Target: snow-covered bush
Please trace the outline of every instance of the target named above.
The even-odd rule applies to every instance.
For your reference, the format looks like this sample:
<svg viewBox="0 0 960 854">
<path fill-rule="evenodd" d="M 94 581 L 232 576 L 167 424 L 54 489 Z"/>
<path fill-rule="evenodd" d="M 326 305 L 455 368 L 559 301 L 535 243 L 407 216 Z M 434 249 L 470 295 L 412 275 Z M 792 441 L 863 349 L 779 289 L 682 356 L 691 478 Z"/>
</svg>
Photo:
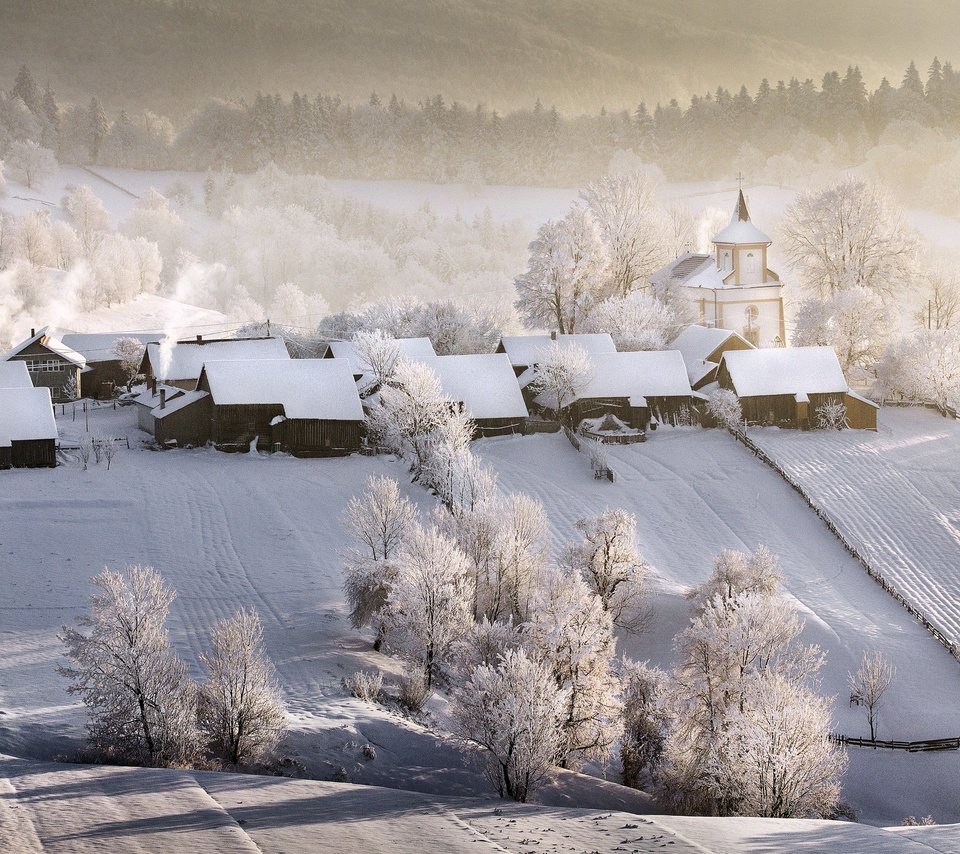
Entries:
<svg viewBox="0 0 960 854">
<path fill-rule="evenodd" d="M 560 725 L 568 693 L 558 688 L 548 665 L 531 658 L 522 650 L 506 651 L 495 665 L 479 665 L 467 681 L 455 694 L 453 711 L 459 733 L 483 748 L 487 775 L 498 794 L 522 802 L 544 781 L 564 740 Z"/>
<path fill-rule="evenodd" d="M 719 426 L 736 434 L 744 433 L 745 427 L 741 404 L 735 393 L 728 389 L 718 388 L 708 397 L 707 408 L 709 414 Z"/>
<path fill-rule="evenodd" d="M 381 693 L 383 682 L 383 674 L 379 671 L 368 672 L 360 670 L 344 678 L 344 686 L 354 697 L 369 702 L 378 702 Z"/>
<path fill-rule="evenodd" d="M 658 765 L 662 753 L 666 722 L 661 700 L 665 685 L 666 674 L 645 664 L 625 661 L 622 672 L 624 732 L 620 745 L 620 754 L 624 785 L 640 789 L 650 773 Z"/>
<path fill-rule="evenodd" d="M 537 353 L 533 377 L 528 387 L 536 394 L 544 394 L 550 404 L 558 414 L 589 384 L 593 375 L 593 366 L 588 352 L 578 344 L 573 343 L 562 345 L 552 342 Z"/>
<path fill-rule="evenodd" d="M 398 701 L 402 707 L 415 714 L 421 712 L 432 691 L 422 670 L 417 668 L 408 671 L 401 676 L 398 683 L 399 692 Z"/>
<path fill-rule="evenodd" d="M 847 425 L 847 411 L 844 402 L 835 402 L 833 403 L 824 403 L 815 410 L 818 428 L 830 430 L 843 430 Z"/>
<path fill-rule="evenodd" d="M 593 471 L 603 471 L 609 469 L 609 454 L 606 445 L 600 440 L 585 438 L 582 441 L 581 448 L 585 450 Z"/>
</svg>

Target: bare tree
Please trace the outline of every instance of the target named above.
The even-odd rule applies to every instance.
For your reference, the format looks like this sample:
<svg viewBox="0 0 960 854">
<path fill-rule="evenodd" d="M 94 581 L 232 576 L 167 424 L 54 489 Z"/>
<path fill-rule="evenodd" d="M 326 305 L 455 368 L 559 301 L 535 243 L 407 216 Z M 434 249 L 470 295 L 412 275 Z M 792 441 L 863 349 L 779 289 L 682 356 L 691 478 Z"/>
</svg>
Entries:
<svg viewBox="0 0 960 854">
<path fill-rule="evenodd" d="M 923 277 L 927 288 L 925 303 L 915 315 L 915 320 L 918 326 L 936 330 L 948 328 L 960 314 L 960 279 L 955 271 L 949 271 L 941 266 L 936 266 Z"/>
<path fill-rule="evenodd" d="M 173 652 L 165 622 L 175 594 L 153 567 L 129 566 L 123 573 L 106 569 L 91 580 L 98 591 L 90 598 L 90 613 L 77 619 L 81 628 L 89 629 L 89 634 L 64 626 L 60 637 L 74 666 L 56 668 L 60 674 L 72 680 L 68 692 L 79 695 L 89 711 L 88 738 L 97 751 L 129 761 L 150 765 L 189 763 L 195 758 L 198 742 L 196 719 L 196 685 L 187 677 L 185 663 Z"/>
<path fill-rule="evenodd" d="M 225 762 L 238 765 L 259 759 L 273 750 L 286 731 L 286 710 L 273 674 L 273 668 L 264 650 L 262 626 L 258 614 L 251 610 L 241 609 L 231 618 L 218 621 L 211 634 L 211 652 L 200 656 L 208 675 L 200 691 L 199 715 L 200 725 L 217 755 Z"/>
<path fill-rule="evenodd" d="M 857 672 L 848 674 L 848 682 L 852 695 L 858 698 L 865 710 L 870 731 L 870 739 L 875 741 L 879 714 L 884 696 L 892 683 L 896 669 L 879 651 L 871 653 L 864 651 Z"/>
<path fill-rule="evenodd" d="M 102 454 L 107 464 L 107 469 L 109 472 L 112 461 L 115 457 L 118 449 L 116 441 L 110 437 L 106 437 L 102 439 Z"/>
<path fill-rule="evenodd" d="M 592 362 L 587 351 L 578 344 L 552 342 L 537 354 L 537 361 L 533 369 L 533 378 L 529 386 L 535 393 L 546 395 L 550 402 L 556 401 L 555 411 L 559 415 L 563 409 L 571 404 L 579 393 L 589 384 L 593 376 Z"/>
<path fill-rule="evenodd" d="M 82 470 L 86 471 L 88 468 L 89 461 L 94 448 L 94 438 L 88 433 L 83 433 L 78 442 L 78 456 L 82 466 Z"/>
<path fill-rule="evenodd" d="M 560 725 L 566 692 L 558 688 L 547 665 L 530 658 L 521 650 L 506 651 L 495 666 L 479 665 L 467 682 L 454 696 L 454 713 L 459 733 L 484 749 L 487 776 L 498 793 L 523 803 L 544 780 L 563 742 Z"/>
</svg>

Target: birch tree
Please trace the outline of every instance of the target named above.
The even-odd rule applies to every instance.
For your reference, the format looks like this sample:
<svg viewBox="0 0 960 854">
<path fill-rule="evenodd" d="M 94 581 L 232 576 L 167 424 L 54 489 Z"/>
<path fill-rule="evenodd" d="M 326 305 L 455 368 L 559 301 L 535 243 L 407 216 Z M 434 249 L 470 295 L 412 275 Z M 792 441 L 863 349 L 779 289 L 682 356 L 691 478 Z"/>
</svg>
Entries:
<svg viewBox="0 0 960 854">
<path fill-rule="evenodd" d="M 856 696 L 865 711 L 870 731 L 870 739 L 875 741 L 880 711 L 883 704 L 883 698 L 893 682 L 895 671 L 893 664 L 880 652 L 868 652 L 864 651 L 858 670 L 848 674 L 848 682 L 852 695 Z"/>
</svg>

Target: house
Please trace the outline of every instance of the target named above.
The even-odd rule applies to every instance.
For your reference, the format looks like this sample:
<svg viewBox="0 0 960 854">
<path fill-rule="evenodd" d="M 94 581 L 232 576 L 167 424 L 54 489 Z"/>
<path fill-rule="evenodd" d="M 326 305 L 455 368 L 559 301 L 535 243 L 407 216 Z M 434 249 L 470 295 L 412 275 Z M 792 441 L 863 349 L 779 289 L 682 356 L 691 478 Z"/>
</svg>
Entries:
<svg viewBox="0 0 960 854">
<path fill-rule="evenodd" d="M 690 384 L 693 390 L 698 390 L 715 381 L 719 363 L 723 353 L 732 350 L 753 349 L 753 345 L 736 332 L 716 327 L 706 327 L 698 325 L 692 325 L 684 329 L 670 345 L 670 349 L 680 351 L 685 363 Z"/>
<path fill-rule="evenodd" d="M 696 417 L 695 406 L 704 396 L 691 390 L 683 358 L 679 351 L 647 351 L 601 354 L 592 357 L 592 375 L 588 384 L 573 397 L 560 402 L 560 408 L 568 411 L 572 422 L 576 424 L 582 420 L 612 414 L 633 428 L 644 429 L 654 417 L 661 423 L 678 423 L 685 418 Z M 558 401 L 549 392 L 543 392 L 535 398 L 537 405 L 556 411 Z"/>
<path fill-rule="evenodd" d="M 496 353 L 506 353 L 509 358 L 516 376 L 520 376 L 526 370 L 536 364 L 540 352 L 552 343 L 562 347 L 576 344 L 583 348 L 592 357 L 616 352 L 616 347 L 609 333 L 591 333 L 593 334 L 503 336 L 497 349 Z"/>
<path fill-rule="evenodd" d="M 783 287 L 778 275 L 767 267 L 768 248 L 773 241 L 752 222 L 741 188 L 729 224 L 713 237 L 714 252 L 710 254 L 685 253 L 656 272 L 649 281 L 656 288 L 680 286 L 694 305 L 702 325 L 717 327 L 736 332 L 755 346 L 783 346 L 786 342 Z"/>
<path fill-rule="evenodd" d="M 495 435 L 524 432 L 528 416 L 528 412 L 509 358 L 505 353 L 491 354 L 455 355 L 438 356 L 424 362 L 438 375 L 444 394 L 457 403 L 474 422 L 479 435 Z"/>
<path fill-rule="evenodd" d="M 81 375 L 81 396 L 91 398 L 108 398 L 112 395 L 113 387 L 123 387 L 127 382 L 127 376 L 121 367 L 121 361 L 116 354 L 116 342 L 122 338 L 133 338 L 144 346 L 151 343 L 157 343 L 164 338 L 164 332 L 112 332 L 110 333 L 74 333 L 64 334 L 61 338 L 62 343 L 84 357 L 89 370 Z"/>
<path fill-rule="evenodd" d="M 850 390 L 833 348 L 817 346 L 729 351 L 723 354 L 717 374 L 719 386 L 734 391 L 739 398 L 745 420 L 749 424 L 767 424 L 791 428 L 808 429 L 817 424 L 817 409 L 825 404 L 844 403 L 848 427 L 859 429 L 877 429 L 877 405 Z"/>
<path fill-rule="evenodd" d="M 204 364 L 196 391 L 205 394 L 186 401 L 178 399 L 165 408 L 174 407 L 180 421 L 193 423 L 197 431 L 194 444 L 208 439 L 225 448 L 246 449 L 255 439 L 258 448 L 285 451 L 302 456 L 348 454 L 360 448 L 365 417 L 351 369 L 342 359 L 309 359 L 285 360 L 269 359 L 209 361 Z M 154 410 L 154 417 L 162 421 L 170 416 Z"/>
<path fill-rule="evenodd" d="M 204 362 L 215 360 L 289 360 L 289 355 L 283 340 L 277 337 L 230 339 L 206 339 L 198 335 L 195 340 L 175 341 L 164 340 L 158 343 L 147 343 L 140 369 L 150 387 L 159 382 L 186 390 L 195 390 Z"/>
<path fill-rule="evenodd" d="M 0 388 L 0 469 L 8 469 L 12 467 L 56 467 L 56 445 L 58 433 L 53 413 L 51 395 L 48 387 L 31 387 Z"/>
<path fill-rule="evenodd" d="M 88 370 L 84 357 L 65 345 L 49 332 L 49 326 L 38 330 L 31 329 L 31 336 L 0 357 L 0 361 L 25 361 L 33 386 L 48 388 L 53 402 L 63 402 L 76 400 L 80 397 L 81 375 Z"/>
<path fill-rule="evenodd" d="M 187 393 L 184 389 L 163 384 L 157 384 L 148 387 L 132 399 L 134 404 L 137 415 L 138 428 L 151 435 L 155 435 L 155 419 L 152 411 L 163 405 L 165 405 Z"/>
<path fill-rule="evenodd" d="M 25 361 L 20 360 L 9 362 L 0 362 L 0 388 L 30 388 L 34 387 Z"/>
</svg>

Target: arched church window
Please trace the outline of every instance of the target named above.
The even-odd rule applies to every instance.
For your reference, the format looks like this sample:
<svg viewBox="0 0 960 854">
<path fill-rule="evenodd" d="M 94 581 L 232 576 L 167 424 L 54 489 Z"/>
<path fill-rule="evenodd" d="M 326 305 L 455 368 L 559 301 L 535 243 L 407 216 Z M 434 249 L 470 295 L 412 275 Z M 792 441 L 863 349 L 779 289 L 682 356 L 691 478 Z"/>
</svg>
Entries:
<svg viewBox="0 0 960 854">
<path fill-rule="evenodd" d="M 747 273 L 753 274 L 757 272 L 757 260 L 753 252 L 747 254 L 747 265 L 746 263 Z"/>
<path fill-rule="evenodd" d="M 726 250 L 723 254 L 723 269 L 728 271 L 731 267 L 730 258 L 730 252 Z"/>
</svg>

